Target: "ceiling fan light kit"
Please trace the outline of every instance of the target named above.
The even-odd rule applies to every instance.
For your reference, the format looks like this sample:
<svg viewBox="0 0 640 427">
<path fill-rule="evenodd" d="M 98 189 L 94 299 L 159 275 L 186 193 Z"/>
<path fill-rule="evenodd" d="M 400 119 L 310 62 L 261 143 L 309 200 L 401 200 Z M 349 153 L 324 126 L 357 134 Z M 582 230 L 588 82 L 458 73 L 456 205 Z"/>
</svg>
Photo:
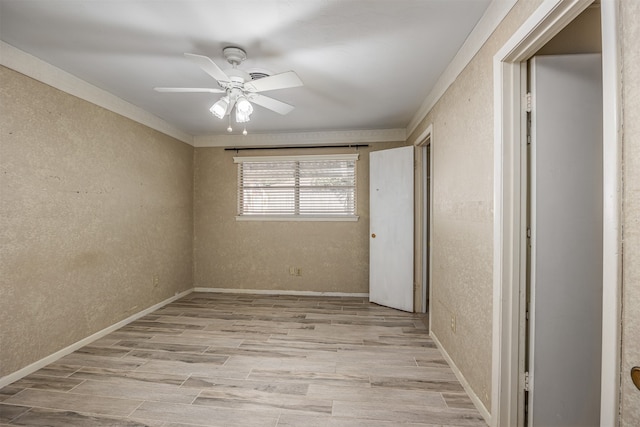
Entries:
<svg viewBox="0 0 640 427">
<path fill-rule="evenodd" d="M 236 47 L 225 47 L 222 54 L 232 67 L 224 71 L 208 57 L 189 53 L 185 53 L 185 57 L 196 64 L 217 81 L 220 88 L 192 88 L 156 87 L 155 90 L 159 92 L 186 93 L 222 93 L 226 94 L 213 104 L 209 111 L 216 117 L 222 119 L 229 114 L 229 124 L 227 131 L 232 132 L 230 116 L 235 107 L 235 119 L 237 123 L 245 123 L 250 121 L 250 116 L 254 110 L 252 102 L 283 115 L 288 114 L 294 107 L 281 101 L 259 94 L 259 92 L 303 86 L 302 82 L 295 72 L 289 71 L 269 76 L 257 75 L 255 81 L 252 75 L 236 67 L 248 57 L 243 49 Z M 242 133 L 247 135 L 246 126 Z"/>
</svg>

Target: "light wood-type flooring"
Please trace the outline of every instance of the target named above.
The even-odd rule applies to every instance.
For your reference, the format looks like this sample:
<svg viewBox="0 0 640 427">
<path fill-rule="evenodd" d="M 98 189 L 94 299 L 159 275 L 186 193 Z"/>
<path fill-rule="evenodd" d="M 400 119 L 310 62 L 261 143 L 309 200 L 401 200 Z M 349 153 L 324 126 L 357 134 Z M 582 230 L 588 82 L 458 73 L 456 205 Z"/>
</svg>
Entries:
<svg viewBox="0 0 640 427">
<path fill-rule="evenodd" d="M 249 295 L 244 294 L 193 293 L 124 327 L 0 390 L 0 425 L 55 426 L 254 426 L 303 427 L 487 426 L 429 336 L 421 315 L 401 312 L 372 304 L 363 298 Z"/>
</svg>

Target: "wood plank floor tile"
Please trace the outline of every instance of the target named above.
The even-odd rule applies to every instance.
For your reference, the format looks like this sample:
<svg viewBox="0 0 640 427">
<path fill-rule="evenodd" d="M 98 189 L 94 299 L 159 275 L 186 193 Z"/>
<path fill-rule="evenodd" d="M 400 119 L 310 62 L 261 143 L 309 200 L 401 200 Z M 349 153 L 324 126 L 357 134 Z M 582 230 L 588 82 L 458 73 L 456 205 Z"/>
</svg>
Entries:
<svg viewBox="0 0 640 427">
<path fill-rule="evenodd" d="M 371 387 L 379 387 L 395 389 L 412 389 L 433 391 L 440 392 L 464 392 L 464 391 L 460 383 L 455 379 L 446 380 L 430 379 L 414 379 L 406 378 L 384 377 L 371 377 Z"/>
<path fill-rule="evenodd" d="M 152 401 L 189 404 L 193 402 L 199 394 L 199 390 L 192 390 L 181 388 L 173 385 L 161 384 L 142 383 L 121 378 L 116 380 L 106 381 L 95 381 L 87 380 L 75 388 L 73 392 L 89 396 L 101 396 L 135 400 L 148 400 Z"/>
<path fill-rule="evenodd" d="M 320 374 L 335 373 L 336 365 L 332 362 L 320 361 L 304 358 L 253 357 L 241 356 L 231 356 L 225 364 L 225 367 L 240 369 L 251 369 L 253 375 L 257 375 L 269 371 L 288 371 L 311 372 Z"/>
<path fill-rule="evenodd" d="M 57 363 L 62 365 L 82 367 L 110 368 L 114 369 L 129 370 L 133 370 L 141 366 L 145 362 L 136 360 L 131 360 L 123 358 L 118 358 L 94 355 L 75 352 L 58 360 Z"/>
<path fill-rule="evenodd" d="M 227 367 L 216 363 L 211 364 L 207 363 L 190 363 L 181 361 L 159 360 L 150 360 L 135 370 L 141 373 L 145 372 L 156 373 L 165 373 L 195 375 L 230 378 L 247 378 L 252 369 L 246 367 L 242 368 Z"/>
<path fill-rule="evenodd" d="M 159 384 L 161 385 L 166 384 L 180 386 L 186 381 L 189 376 L 188 374 L 179 375 L 171 373 L 156 373 L 150 372 L 128 371 L 100 368 L 85 367 L 78 370 L 71 375 L 71 378 L 86 379 L 100 381 L 112 381 L 120 378 L 142 383 Z"/>
<path fill-rule="evenodd" d="M 79 379 L 74 379 L 63 377 L 55 377 L 33 374 L 19 380 L 12 384 L 14 387 L 27 388 L 62 391 L 69 391 L 80 384 L 85 380 Z"/>
<path fill-rule="evenodd" d="M 474 409 L 473 403 L 469 397 L 466 393 L 441 393 L 448 407 L 452 408 L 465 409 Z"/>
<path fill-rule="evenodd" d="M 271 411 L 257 410 L 250 411 L 197 405 L 190 405 L 170 404 L 155 402 L 145 402 L 133 413 L 133 417 L 144 420 L 149 419 L 166 421 L 180 423 L 186 423 L 218 427 L 226 427 L 238 425 L 245 427 L 273 427 L 277 424 L 278 414 Z"/>
<path fill-rule="evenodd" d="M 487 426 L 429 336 L 424 315 L 402 312 L 369 303 L 365 297 L 348 298 L 317 296 L 192 293 L 99 339 L 91 344 L 0 390 L 0 425 L 65 426 L 115 426 L 184 427 L 204 426 L 333 427 L 384 427 Z"/>
<path fill-rule="evenodd" d="M 133 400 L 110 397 L 98 396 L 90 396 L 86 395 L 45 390 L 26 389 L 6 400 L 4 403 L 24 406 L 85 412 L 104 415 L 127 416 L 141 404 L 142 400 Z"/>
<path fill-rule="evenodd" d="M 300 414 L 288 414 L 281 414 L 278 420 L 277 427 L 327 427 L 329 420 L 333 417 L 329 416 L 311 416 L 307 414 L 302 415 Z"/>
<path fill-rule="evenodd" d="M 102 356 L 110 357 L 121 358 L 127 355 L 130 350 L 125 348 L 114 348 L 110 346 L 98 346 L 88 345 L 76 351 L 77 355 L 84 354 Z"/>
<path fill-rule="evenodd" d="M 205 345 L 183 344 L 179 344 L 160 342 L 149 340 L 140 341 L 128 340 L 122 340 L 124 341 L 119 341 L 114 344 L 117 347 L 123 347 L 127 349 L 159 350 L 164 352 L 195 353 L 202 353 L 207 350 L 209 346 Z"/>
<path fill-rule="evenodd" d="M 17 418 L 11 423 L 12 425 L 52 427 L 112 427 L 116 426 L 121 427 L 160 427 L 162 424 L 151 424 L 124 418 L 117 418 L 86 414 L 70 411 L 63 411 L 39 408 L 33 408 L 23 415 Z"/>
<path fill-rule="evenodd" d="M 447 406 L 441 393 L 419 390 L 395 390 L 391 393 L 387 390 L 380 388 L 376 388 L 354 387 L 341 385 L 323 384 L 313 383 L 309 385 L 307 395 L 309 398 L 322 399 L 331 399 L 335 401 L 352 402 L 360 402 L 377 403 L 381 405 L 392 404 L 399 405 L 401 404 L 415 406 L 426 406 L 446 409 Z"/>
<path fill-rule="evenodd" d="M 8 423 L 17 418 L 26 412 L 31 408 L 27 407 L 5 404 L 0 403 L 0 422 L 4 423 Z"/>
<path fill-rule="evenodd" d="M 38 370 L 37 374 L 40 375 L 58 377 L 69 377 L 80 368 L 77 366 L 69 366 L 61 364 L 57 364 L 57 362 L 49 365 L 39 370 Z"/>
<path fill-rule="evenodd" d="M 232 347 L 232 348 L 240 346 L 245 340 L 243 339 L 224 336 L 216 336 L 212 334 L 191 334 L 183 333 L 183 334 L 172 336 L 154 336 L 147 341 L 150 343 L 156 343 L 184 345 L 202 345 L 208 348 L 213 347 L 213 348 L 222 347 Z"/>
<path fill-rule="evenodd" d="M 216 389 L 239 390 L 246 390 L 257 391 L 275 394 L 293 395 L 300 396 L 306 396 L 309 388 L 309 384 L 281 381 L 260 381 L 242 380 L 223 378 L 211 378 L 199 376 L 192 376 L 181 385 L 185 388 L 196 388 L 202 390 L 214 388 Z"/>
<path fill-rule="evenodd" d="M 0 390 L 0 402 L 2 402 L 12 396 L 25 389 L 14 385 L 16 384 L 14 383 L 1 389 Z"/>
<path fill-rule="evenodd" d="M 386 421 L 392 421 L 399 424 L 404 423 L 419 423 L 425 420 L 432 424 L 445 425 L 472 426 L 485 426 L 486 424 L 482 418 L 478 413 L 470 412 L 456 412 L 430 408 L 419 406 L 397 405 L 381 405 L 373 403 L 357 402 L 348 402 L 336 401 L 333 407 L 333 415 L 339 417 Z"/>
<path fill-rule="evenodd" d="M 203 390 L 193 403 L 197 405 L 213 406 L 223 408 L 227 408 L 240 409 L 248 411 L 255 410 L 273 411 L 277 413 L 285 412 L 319 414 L 331 415 L 332 411 L 332 399 L 313 399 L 303 396 L 276 394 L 269 391 L 242 389 L 221 386 L 213 389 Z"/>
</svg>

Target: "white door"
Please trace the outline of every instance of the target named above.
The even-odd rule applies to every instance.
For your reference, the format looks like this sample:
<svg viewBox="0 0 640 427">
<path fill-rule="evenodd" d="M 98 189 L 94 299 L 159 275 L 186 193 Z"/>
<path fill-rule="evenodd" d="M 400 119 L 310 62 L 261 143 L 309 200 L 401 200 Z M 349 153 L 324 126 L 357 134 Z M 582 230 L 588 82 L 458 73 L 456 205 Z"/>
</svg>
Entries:
<svg viewBox="0 0 640 427">
<path fill-rule="evenodd" d="M 370 302 L 409 312 L 413 311 L 413 301 L 414 197 L 414 146 L 370 152 Z"/>
<path fill-rule="evenodd" d="M 528 401 L 528 426 L 599 426 L 600 401 L 602 298 L 602 94 L 601 59 L 600 54 L 539 56 L 531 60 L 531 90 L 532 96 L 531 133 L 530 216 L 531 240 L 529 354 L 530 391 Z"/>
</svg>

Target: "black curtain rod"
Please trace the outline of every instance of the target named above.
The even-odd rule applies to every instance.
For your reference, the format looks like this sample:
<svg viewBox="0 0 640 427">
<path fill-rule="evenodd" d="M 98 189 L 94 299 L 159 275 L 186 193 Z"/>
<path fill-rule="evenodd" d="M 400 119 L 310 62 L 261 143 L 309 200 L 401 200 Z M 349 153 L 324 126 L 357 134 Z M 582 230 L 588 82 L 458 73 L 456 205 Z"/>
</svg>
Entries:
<svg viewBox="0 0 640 427">
<path fill-rule="evenodd" d="M 225 148 L 225 151 L 236 151 L 259 150 L 267 150 L 290 149 L 298 149 L 321 148 L 353 148 L 368 147 L 368 144 L 346 144 L 344 145 L 334 145 L 312 146 L 276 146 L 254 147 L 241 147 Z"/>
</svg>

